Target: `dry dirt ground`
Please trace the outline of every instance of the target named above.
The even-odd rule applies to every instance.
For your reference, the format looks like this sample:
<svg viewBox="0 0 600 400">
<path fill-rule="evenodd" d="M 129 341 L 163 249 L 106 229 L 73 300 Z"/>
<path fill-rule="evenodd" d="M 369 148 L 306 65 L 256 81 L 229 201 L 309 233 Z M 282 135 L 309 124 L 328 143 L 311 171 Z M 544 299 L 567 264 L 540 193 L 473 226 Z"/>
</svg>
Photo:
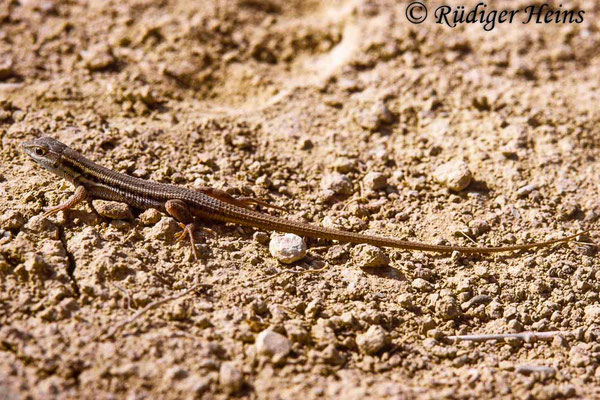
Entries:
<svg viewBox="0 0 600 400">
<path fill-rule="evenodd" d="M 288 267 L 269 254 L 268 235 L 231 225 L 207 224 L 218 234 L 199 243 L 200 261 L 191 261 L 188 243 L 174 244 L 173 236 L 180 229 L 171 219 L 147 213 L 129 220 L 101 220 L 85 206 L 45 219 L 41 210 L 67 199 L 71 186 L 33 163 L 20 149 L 21 142 L 43 134 L 58 138 L 104 166 L 141 177 L 193 187 L 207 185 L 242 195 L 254 195 L 286 208 L 288 218 L 430 243 L 495 245 L 545 240 L 600 226 L 600 85 L 600 5 L 594 1 L 564 1 L 562 6 L 586 10 L 583 24 L 502 25 L 487 33 L 478 23 L 451 28 L 428 22 L 412 26 L 405 18 L 406 2 L 394 0 L 303 1 L 267 0 L 197 1 L 171 0 L 103 1 L 5 0 L 0 3 L 0 367 L 0 398 L 282 398 L 598 398 L 600 394 L 600 262 L 592 243 L 600 238 L 593 230 L 576 242 L 544 249 L 491 256 L 440 255 L 387 249 L 388 267 L 366 268 L 354 254 L 355 246 L 310 239 L 308 257 Z M 474 178 L 466 189 L 452 193 L 434 178 L 438 166 L 462 161 Z M 450 335 L 558 331 L 564 333 L 549 340 L 506 339 L 476 343 L 449 341 Z M 490 2 L 490 6 L 517 8 L 541 2 Z"/>
</svg>

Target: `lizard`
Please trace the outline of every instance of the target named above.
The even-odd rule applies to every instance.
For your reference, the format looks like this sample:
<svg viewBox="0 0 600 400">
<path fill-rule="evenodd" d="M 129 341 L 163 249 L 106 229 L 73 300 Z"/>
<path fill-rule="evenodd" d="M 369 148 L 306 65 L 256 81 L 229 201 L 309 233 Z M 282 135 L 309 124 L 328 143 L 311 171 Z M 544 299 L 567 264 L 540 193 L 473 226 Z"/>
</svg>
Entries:
<svg viewBox="0 0 600 400">
<path fill-rule="evenodd" d="M 561 238 L 547 241 L 494 247 L 485 247 L 430 244 L 374 235 L 357 233 L 290 220 L 255 210 L 249 205 L 256 204 L 268 207 L 279 208 L 262 200 L 248 197 L 234 197 L 223 191 L 208 187 L 192 189 L 177 185 L 151 181 L 117 172 L 96 163 L 59 141 L 48 136 L 43 136 L 22 144 L 25 153 L 41 166 L 72 183 L 75 188 L 74 193 L 63 203 L 45 210 L 45 217 L 70 209 L 82 202 L 86 201 L 93 211 L 97 213 L 91 200 L 100 199 L 127 203 L 131 207 L 142 210 L 153 208 L 174 218 L 183 230 L 175 235 L 177 243 L 187 237 L 191 242 L 193 257 L 197 259 L 194 233 L 200 228 L 199 221 L 208 220 L 237 224 L 272 231 L 286 232 L 314 238 L 410 250 L 443 253 L 457 252 L 469 254 L 484 254 L 541 248 L 569 241 L 590 230 Z"/>
</svg>

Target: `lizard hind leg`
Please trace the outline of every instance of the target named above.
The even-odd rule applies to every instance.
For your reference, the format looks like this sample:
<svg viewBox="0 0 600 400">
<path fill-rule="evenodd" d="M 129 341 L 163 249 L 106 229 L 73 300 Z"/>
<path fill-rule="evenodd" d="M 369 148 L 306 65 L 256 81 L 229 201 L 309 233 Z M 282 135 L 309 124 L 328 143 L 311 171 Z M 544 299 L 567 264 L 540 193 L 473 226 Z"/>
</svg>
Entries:
<svg viewBox="0 0 600 400">
<path fill-rule="evenodd" d="M 168 200 L 165 204 L 165 208 L 168 214 L 178 221 L 183 230 L 174 236 L 177 242 L 179 242 L 187 236 L 189 238 L 192 249 L 192 253 L 195 260 L 198 260 L 198 256 L 194 237 L 194 233 L 197 229 L 193 216 L 189 209 L 188 205 L 182 200 L 175 199 L 173 200 Z"/>
</svg>

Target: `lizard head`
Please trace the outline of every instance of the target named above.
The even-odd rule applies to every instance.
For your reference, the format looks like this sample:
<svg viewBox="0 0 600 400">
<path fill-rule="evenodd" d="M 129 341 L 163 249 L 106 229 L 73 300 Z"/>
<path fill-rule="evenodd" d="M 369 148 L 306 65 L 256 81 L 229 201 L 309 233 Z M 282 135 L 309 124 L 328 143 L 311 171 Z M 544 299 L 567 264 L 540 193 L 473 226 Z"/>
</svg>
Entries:
<svg viewBox="0 0 600 400">
<path fill-rule="evenodd" d="M 66 145 L 50 137 L 41 137 L 34 140 L 23 143 L 22 147 L 27 155 L 31 157 L 36 162 L 52 172 L 62 176 L 64 171 L 61 171 L 61 158 L 63 150 L 68 147 Z"/>
</svg>

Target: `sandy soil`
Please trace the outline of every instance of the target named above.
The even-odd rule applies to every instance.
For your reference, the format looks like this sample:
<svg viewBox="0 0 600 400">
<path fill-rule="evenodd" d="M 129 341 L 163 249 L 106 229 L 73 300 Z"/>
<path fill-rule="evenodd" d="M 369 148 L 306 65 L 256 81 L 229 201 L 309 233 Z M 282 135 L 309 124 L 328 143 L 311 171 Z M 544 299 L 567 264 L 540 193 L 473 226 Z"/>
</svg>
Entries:
<svg viewBox="0 0 600 400">
<path fill-rule="evenodd" d="M 219 234 L 201 242 L 199 262 L 190 260 L 188 243 L 174 244 L 175 222 L 150 213 L 128 220 L 101 221 L 85 206 L 45 219 L 41 211 L 66 199 L 73 188 L 27 159 L 19 143 L 43 134 L 60 139 L 105 166 L 140 177 L 195 187 L 205 185 L 229 190 L 233 194 L 259 196 L 287 209 L 289 218 L 432 243 L 498 245 L 554 238 L 599 226 L 600 110 L 600 5 L 594 1 L 564 1 L 564 6 L 586 10 L 582 25 L 503 25 L 488 33 L 476 24 L 451 29 L 431 22 L 409 25 L 404 15 L 406 3 L 391 0 L 322 2 L 273 0 L 191 1 L 175 0 L 99 1 L 7 0 L 0 3 L 0 302 L 0 398 L 282 398 L 591 398 L 600 396 L 600 262 L 591 243 L 600 239 L 594 231 L 576 242 L 541 250 L 493 256 L 444 256 L 387 249 L 388 267 L 364 268 L 353 246 L 310 240 L 308 257 L 287 267 L 269 255 L 268 236 L 238 226 L 207 224 Z M 551 340 L 510 339 L 475 343 L 448 341 L 451 334 L 565 331 Z M 474 179 L 466 189 L 453 193 L 435 178 L 438 166 L 462 161 Z M 524 7 L 527 1 L 489 2 L 498 7 Z M 324 186 L 333 180 L 337 195 Z"/>
</svg>

